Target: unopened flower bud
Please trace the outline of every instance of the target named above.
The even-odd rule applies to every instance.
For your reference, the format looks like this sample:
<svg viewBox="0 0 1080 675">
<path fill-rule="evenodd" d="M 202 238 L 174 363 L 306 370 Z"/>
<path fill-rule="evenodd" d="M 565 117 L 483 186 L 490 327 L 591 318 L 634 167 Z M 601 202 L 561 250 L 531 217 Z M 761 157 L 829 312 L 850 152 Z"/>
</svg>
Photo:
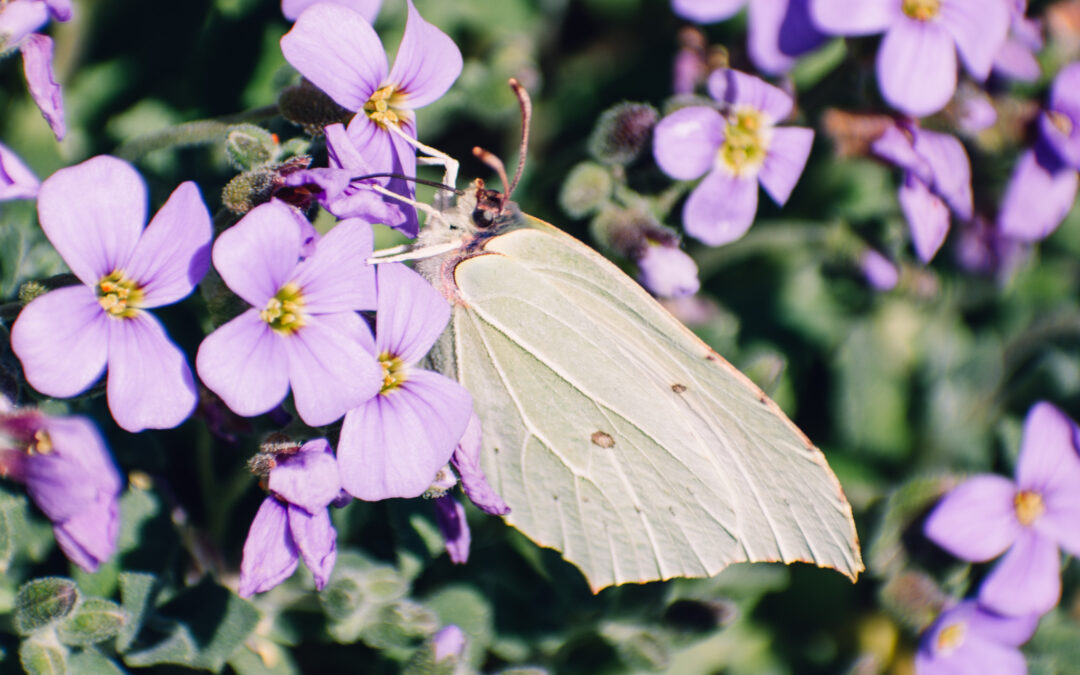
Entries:
<svg viewBox="0 0 1080 675">
<path fill-rule="evenodd" d="M 638 209 L 612 209 L 604 211 L 592 221 L 591 230 L 593 237 L 602 247 L 636 263 L 639 268 L 638 280 L 651 292 L 660 297 L 680 297 L 696 293 L 701 288 L 697 276 L 697 267 L 692 258 L 679 248 L 679 239 L 676 233 L 660 224 L 651 214 Z"/>
<path fill-rule="evenodd" d="M 38 281 L 28 281 L 20 285 L 18 292 L 18 300 L 21 304 L 25 305 L 38 297 L 47 293 L 49 289 L 45 285 Z"/>
<path fill-rule="evenodd" d="M 239 170 L 246 171 L 268 164 L 274 159 L 278 151 L 278 146 L 275 136 L 267 130 L 252 124 L 242 124 L 231 128 L 226 137 L 226 151 L 232 164 Z"/>
<path fill-rule="evenodd" d="M 560 205 L 567 214 L 575 218 L 581 218 L 595 213 L 609 201 L 614 186 L 614 182 L 609 170 L 602 166 L 593 162 L 584 162 L 577 165 L 566 178 L 559 196 Z"/>
<path fill-rule="evenodd" d="M 657 110 L 648 104 L 624 102 L 609 109 L 602 114 L 589 140 L 589 150 L 593 157 L 604 164 L 626 165 L 633 161 L 648 144 L 652 130 L 659 118 Z"/>
<path fill-rule="evenodd" d="M 899 270 L 896 265 L 883 255 L 872 249 L 867 248 L 860 257 L 859 265 L 864 276 L 872 288 L 879 291 L 885 291 L 890 290 L 896 286 L 899 280 Z"/>
<path fill-rule="evenodd" d="M 300 84 L 284 89 L 278 98 L 278 106 L 282 116 L 291 122 L 300 126 L 311 136 L 322 135 L 324 127 L 334 123 L 347 124 L 355 114 L 339 105 L 331 98 L 307 80 L 303 80 Z"/>
<path fill-rule="evenodd" d="M 285 177 L 308 167 L 311 160 L 310 156 L 300 155 L 280 163 L 265 165 L 237 175 L 227 183 L 222 193 L 222 202 L 229 210 L 238 215 L 242 215 L 259 205 L 269 201 L 273 196 L 302 210 L 307 209 L 314 200 L 314 196 L 302 186 L 298 187 L 285 185 Z"/>
</svg>

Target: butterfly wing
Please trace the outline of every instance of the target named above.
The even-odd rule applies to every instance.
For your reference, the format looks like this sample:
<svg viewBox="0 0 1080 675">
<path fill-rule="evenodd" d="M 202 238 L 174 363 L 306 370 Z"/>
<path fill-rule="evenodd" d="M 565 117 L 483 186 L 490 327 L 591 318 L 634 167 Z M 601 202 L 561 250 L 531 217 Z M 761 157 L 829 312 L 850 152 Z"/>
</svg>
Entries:
<svg viewBox="0 0 1080 675">
<path fill-rule="evenodd" d="M 602 256 L 551 226 L 531 218 L 528 226 L 491 239 L 482 254 L 459 263 L 453 272 L 462 303 L 455 307 L 453 328 L 454 362 L 460 382 L 471 391 L 484 431 L 484 467 L 492 484 L 512 508 L 509 521 L 540 545 L 555 548 L 583 571 L 594 591 L 618 583 L 714 575 L 730 563 L 742 561 L 802 561 L 832 567 L 854 578 L 862 567 L 851 510 L 823 456 L 762 391 L 686 329 L 638 285 Z"/>
</svg>

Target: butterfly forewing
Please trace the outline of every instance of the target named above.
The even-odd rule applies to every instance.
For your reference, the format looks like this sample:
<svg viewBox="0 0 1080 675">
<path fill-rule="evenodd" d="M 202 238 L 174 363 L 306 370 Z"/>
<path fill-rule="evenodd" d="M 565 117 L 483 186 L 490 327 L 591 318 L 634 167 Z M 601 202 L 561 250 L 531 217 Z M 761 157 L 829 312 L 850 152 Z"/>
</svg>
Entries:
<svg viewBox="0 0 1080 675">
<path fill-rule="evenodd" d="M 852 577 L 862 569 L 850 508 L 823 457 L 761 391 L 683 327 L 636 284 L 603 257 L 549 225 L 530 219 L 531 226 L 492 238 L 481 254 L 457 265 L 454 276 L 462 302 L 454 310 L 454 358 L 458 376 L 473 395 L 485 436 L 484 468 L 512 509 L 509 520 L 537 543 L 555 548 L 583 570 L 594 590 L 616 583 L 713 574 L 734 561 L 805 561 L 832 567 Z"/>
</svg>

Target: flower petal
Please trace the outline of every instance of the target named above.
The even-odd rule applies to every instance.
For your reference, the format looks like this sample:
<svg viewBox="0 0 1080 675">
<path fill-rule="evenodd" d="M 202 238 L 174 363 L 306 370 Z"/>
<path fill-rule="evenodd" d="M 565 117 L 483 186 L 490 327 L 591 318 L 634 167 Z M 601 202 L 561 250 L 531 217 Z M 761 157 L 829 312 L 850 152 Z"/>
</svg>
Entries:
<svg viewBox="0 0 1080 675">
<path fill-rule="evenodd" d="M 31 199 L 37 196 L 40 183 L 33 173 L 14 152 L 0 142 L 0 201 L 12 199 Z"/>
<path fill-rule="evenodd" d="M 299 563 L 299 553 L 288 529 L 288 515 L 287 508 L 269 495 L 263 502 L 252 523 L 243 549 L 238 594 L 246 598 L 275 587 L 294 573 Z"/>
<path fill-rule="evenodd" d="M 1010 18 L 1007 3 L 1002 1 L 986 2 L 986 0 L 951 0 L 941 3 L 939 21 L 952 36 L 955 41 L 956 48 L 968 71 L 975 79 L 982 81 L 988 77 L 994 62 L 995 57 L 1005 43 L 1010 24 Z"/>
<path fill-rule="evenodd" d="M 993 63 L 993 71 L 996 75 L 1025 82 L 1036 82 L 1042 75 L 1041 66 L 1033 50 L 1022 41 L 1010 36 L 995 55 Z"/>
<path fill-rule="evenodd" d="M 970 616 L 968 623 L 973 633 L 994 643 L 1014 647 L 1018 647 L 1027 641 L 1034 633 L 1039 621 L 1039 615 L 1035 614 L 1019 616 L 1007 616 L 998 614 L 988 610 L 976 604 L 975 609 Z M 991 669 L 982 672 L 991 672 Z"/>
<path fill-rule="evenodd" d="M 470 417 L 468 425 L 457 445 L 450 461 L 459 474 L 462 487 L 466 495 L 478 508 L 492 515 L 507 515 L 511 509 L 489 484 L 480 462 L 480 454 L 482 450 L 481 422 L 474 412 Z"/>
<path fill-rule="evenodd" d="M 998 223 L 1002 234 L 1026 242 L 1038 241 L 1050 235 L 1062 222 L 1075 202 L 1078 186 L 1077 171 L 1063 165 L 1048 148 L 1037 147 L 1025 152 L 1019 159 L 1008 184 L 998 218 Z"/>
<path fill-rule="evenodd" d="M 325 510 L 327 506 L 337 498 L 341 490 L 337 464 L 329 443 L 324 439 L 315 439 L 304 444 L 297 453 L 279 460 L 278 465 L 269 473 L 268 484 L 269 490 L 289 502 L 313 514 Z"/>
<path fill-rule="evenodd" d="M 196 368 L 202 382 L 223 400 L 230 409 L 242 416 L 253 416 L 267 412 L 279 404 L 288 393 L 289 383 L 288 357 L 282 338 L 258 317 L 258 310 L 249 310 L 217 329 L 202 341 L 196 357 Z"/>
<path fill-rule="evenodd" d="M 832 35 L 868 35 L 881 32 L 893 24 L 899 13 L 898 3 L 893 0 L 810 0 L 809 8 L 812 20 L 822 32 Z"/>
<path fill-rule="evenodd" d="M 944 242 L 949 229 L 949 211 L 942 199 L 932 193 L 927 185 L 913 175 L 908 174 L 899 190 L 899 202 L 910 227 L 913 244 L 920 259 L 925 263 L 931 260 Z"/>
<path fill-rule="evenodd" d="M 1055 78 L 1049 100 L 1049 108 L 1069 113 L 1073 116 L 1080 117 L 1080 91 L 1076 91 L 1080 86 L 1080 63 L 1072 63 L 1061 70 Z"/>
<path fill-rule="evenodd" d="M 471 535 L 463 505 L 452 497 L 445 495 L 434 500 L 436 522 L 444 539 L 447 552 L 453 564 L 464 564 L 468 560 L 471 541 Z"/>
<path fill-rule="evenodd" d="M 336 560 L 336 531 L 333 527 L 327 509 L 323 508 L 311 513 L 290 504 L 288 510 L 289 530 L 295 545 L 314 578 L 316 589 L 321 591 L 326 585 L 332 573 Z"/>
<path fill-rule="evenodd" d="M 698 268 L 693 258 L 680 248 L 677 243 L 670 245 L 650 243 L 644 246 L 641 254 L 636 261 L 638 268 L 637 278 L 642 285 L 654 295 L 666 298 L 675 298 L 696 294 L 700 288 L 700 282 L 698 276 Z"/>
<path fill-rule="evenodd" d="M 133 318 L 113 320 L 109 333 L 109 360 L 107 382 L 107 396 L 110 409 L 119 426 L 132 433 L 148 428 L 165 429 L 176 427 L 194 411 L 198 397 L 192 374 L 183 354 L 177 346 L 171 342 L 157 319 L 147 312 L 139 312 Z"/>
<path fill-rule="evenodd" d="M 228 287 L 252 306 L 261 310 L 280 288 L 292 279 L 298 263 L 302 244 L 300 231 L 289 207 L 275 200 L 254 208 L 237 223 L 219 235 L 213 247 L 213 264 Z"/>
<path fill-rule="evenodd" d="M 758 69 L 769 74 L 779 74 L 787 71 L 793 66 L 797 57 L 818 47 L 826 40 L 825 36 L 817 30 L 809 15 L 809 0 L 755 0 L 749 4 L 748 35 L 748 49 L 751 60 Z"/>
<path fill-rule="evenodd" d="M 376 348 L 379 353 L 388 353 L 410 364 L 416 363 L 424 357 L 444 330 L 450 319 L 451 309 L 445 298 L 417 273 L 400 263 L 378 265 L 378 309 L 376 315 Z"/>
<path fill-rule="evenodd" d="M 70 417 L 47 417 L 44 423 L 44 427 L 50 437 L 54 450 L 54 454 L 61 455 L 65 461 L 79 467 L 81 471 L 80 483 L 93 486 L 96 490 L 113 495 L 119 494 L 123 486 L 121 478 L 100 434 L 94 424 L 87 418 L 72 416 Z"/>
<path fill-rule="evenodd" d="M 71 167 L 58 170 L 43 182 L 39 191 L 37 204 L 40 223 L 48 238 L 75 275 L 87 285 L 93 287 L 106 275 L 125 266 L 136 246 L 145 224 L 147 199 L 145 183 L 136 171 L 127 162 L 108 156 L 98 156 Z"/>
<path fill-rule="evenodd" d="M 877 55 L 877 71 L 879 87 L 884 98 L 891 106 L 913 116 L 924 116 L 939 111 L 948 103 L 956 88 L 956 53 L 952 38 L 940 24 L 901 18 L 885 34 Z"/>
<path fill-rule="evenodd" d="M 412 1 L 408 0 L 408 17 L 404 34 L 391 71 L 387 80 L 406 96 L 401 106 L 412 110 L 425 106 L 440 98 L 450 87 L 461 73 L 463 62 L 461 52 L 451 38 L 436 27 L 422 18 Z"/>
<path fill-rule="evenodd" d="M 293 279 L 301 288 L 304 294 L 305 310 L 316 314 L 375 309 L 375 268 L 365 262 L 373 253 L 373 233 L 370 225 L 358 219 L 351 219 L 340 222 L 318 241 L 313 255 L 304 260 L 296 269 Z"/>
<path fill-rule="evenodd" d="M 289 379 L 297 411 L 303 421 L 310 426 L 323 426 L 338 420 L 348 411 L 366 402 L 378 393 L 383 381 L 382 370 L 374 358 L 360 345 L 335 329 L 334 324 L 322 321 L 322 316 L 310 316 L 302 329 L 284 339 L 288 360 Z"/>
<path fill-rule="evenodd" d="M 23 59 L 25 77 L 32 98 L 52 130 L 57 140 L 62 140 L 66 134 L 66 128 L 61 90 L 60 86 L 55 80 L 52 66 L 53 48 L 52 38 L 37 33 L 29 35 L 22 43 L 20 49 Z"/>
<path fill-rule="evenodd" d="M 922 129 L 909 125 L 894 124 L 887 126 L 882 135 L 872 142 L 871 147 L 874 154 L 906 170 L 916 174 L 922 181 L 928 184 L 933 183 L 933 172 L 928 161 L 915 151 L 914 139 L 916 135 L 922 133 Z"/>
<path fill-rule="evenodd" d="M 45 25 L 49 18 L 47 8 L 42 2 L 12 2 L 4 4 L 0 10 L 0 52 L 6 52 L 18 45 L 25 38 Z"/>
<path fill-rule="evenodd" d="M 1061 593 L 1060 568 L 1060 556 L 1056 543 L 1030 529 L 1025 529 L 1017 539 L 1014 545 L 984 580 L 979 591 L 979 601 L 989 609 L 1008 616 L 1017 616 L 1046 613 L 1058 603 Z"/>
<path fill-rule="evenodd" d="M 681 180 L 690 180 L 702 176 L 714 166 L 717 152 L 724 140 L 725 122 L 718 111 L 704 106 L 691 106 L 677 111 L 663 118 L 654 129 L 653 151 L 656 162 L 664 172 L 673 178 Z"/>
<path fill-rule="evenodd" d="M 1080 460 L 1075 443 L 1076 426 L 1067 416 L 1048 402 L 1037 402 L 1029 411 L 1025 419 L 1021 447 L 1016 470 L 1018 489 L 1045 492 L 1059 487 L 1064 488 L 1063 481 L 1067 484 L 1077 477 L 1076 471 L 1080 471 Z M 1067 485 L 1072 490 L 1080 489 L 1080 484 Z"/>
<path fill-rule="evenodd" d="M 72 15 L 72 4 L 71 0 L 44 0 L 45 4 L 48 8 L 51 15 L 56 21 L 64 22 L 68 21 Z"/>
<path fill-rule="evenodd" d="M 815 134 L 811 129 L 798 127 L 785 127 L 773 129 L 773 136 L 764 162 L 758 175 L 761 185 L 777 204 L 783 206 L 786 202 L 799 179 L 809 156 Z"/>
<path fill-rule="evenodd" d="M 374 22 L 380 8 L 382 0 L 282 0 L 281 7 L 284 17 L 292 21 L 298 18 L 303 11 L 314 4 L 322 2 L 329 2 L 347 7 L 358 13 L 370 23 Z"/>
<path fill-rule="evenodd" d="M 386 55 L 378 36 L 368 21 L 355 11 L 336 4 L 322 3 L 313 6 L 302 13 L 290 31 L 281 38 L 281 49 L 287 61 L 316 86 L 348 110 L 359 111 L 383 82 L 388 70 Z"/>
<path fill-rule="evenodd" d="M 746 4 L 747 0 L 672 0 L 672 9 L 675 14 L 685 19 L 703 24 L 713 23 L 731 18 Z"/>
<path fill-rule="evenodd" d="M 933 188 L 946 201 L 954 212 L 963 220 L 969 220 L 973 213 L 973 204 L 970 161 L 961 142 L 951 135 L 924 130 L 920 130 L 915 137 L 914 150 L 929 164 L 933 177 Z"/>
<path fill-rule="evenodd" d="M 89 573 L 96 572 L 101 562 L 107 561 L 115 551 L 119 528 L 119 507 L 115 499 L 101 499 L 85 506 L 82 511 L 63 523 L 55 525 L 53 529 L 58 545 L 70 561 Z"/>
<path fill-rule="evenodd" d="M 140 238 L 125 271 L 144 288 L 145 296 L 140 306 L 150 308 L 171 304 L 190 294 L 205 275 L 210 265 L 210 243 L 213 235 L 210 215 L 195 183 L 189 181 L 181 184 L 154 216 Z"/>
<path fill-rule="evenodd" d="M 923 532 L 930 540 L 959 558 L 973 562 L 983 562 L 999 556 L 1014 542 L 1021 532 L 1021 527 L 1016 518 L 1013 502 L 1016 492 L 1015 483 L 1003 477 L 994 475 L 980 475 L 967 480 L 951 491 L 938 503 L 925 522 Z"/>
<path fill-rule="evenodd" d="M 358 114 L 350 121 L 344 137 L 335 132 L 333 137 L 328 136 L 328 142 L 333 139 L 333 145 L 329 147 L 331 164 L 351 169 L 358 169 L 361 175 L 373 172 L 393 172 L 395 168 L 395 153 L 391 138 L 391 133 L 374 122 L 365 114 Z"/>
<path fill-rule="evenodd" d="M 711 73 L 707 82 L 707 88 L 711 97 L 730 106 L 746 106 L 766 114 L 775 122 L 783 120 L 790 115 L 794 102 L 791 96 L 782 90 L 756 77 L 731 69 L 718 69 Z"/>
<path fill-rule="evenodd" d="M 105 370 L 109 337 L 109 321 L 92 291 L 84 286 L 72 286 L 58 289 L 38 297 L 22 309 L 12 329 L 11 336 L 12 349 L 21 361 L 28 382 L 34 389 L 50 396 L 69 397 L 83 392 L 100 377 Z"/>
<path fill-rule="evenodd" d="M 344 489 L 356 498 L 372 501 L 393 497 L 415 497 L 421 495 L 430 485 L 436 474 L 449 460 L 468 423 L 471 411 L 471 397 L 459 384 L 437 373 L 412 368 L 404 385 L 386 394 L 381 394 L 346 415 L 338 448 L 338 460 Z"/>
<path fill-rule="evenodd" d="M 752 224 L 756 214 L 758 194 L 757 181 L 754 177 L 737 177 L 720 170 L 714 170 L 692 191 L 684 207 L 682 216 L 685 232 L 708 245 L 716 246 L 729 243 L 742 237 Z"/>
</svg>

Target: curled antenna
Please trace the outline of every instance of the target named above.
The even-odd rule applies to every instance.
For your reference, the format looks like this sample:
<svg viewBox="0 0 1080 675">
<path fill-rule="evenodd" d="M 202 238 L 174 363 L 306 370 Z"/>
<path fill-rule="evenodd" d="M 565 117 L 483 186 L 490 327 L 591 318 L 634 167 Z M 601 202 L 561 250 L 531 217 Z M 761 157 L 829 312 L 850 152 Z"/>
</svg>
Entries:
<svg viewBox="0 0 1080 675">
<path fill-rule="evenodd" d="M 527 155 L 527 151 L 530 132 L 532 109 L 531 99 L 523 86 L 514 78 L 509 78 L 509 84 L 518 99 L 522 117 L 522 133 L 517 167 L 512 181 L 507 188 L 507 199 L 514 190 L 518 184 L 523 172 Z"/>
<path fill-rule="evenodd" d="M 350 178 L 350 182 L 378 178 L 390 178 L 403 180 L 425 185 L 439 189 L 451 191 L 460 196 L 464 194 L 464 190 L 451 187 L 440 182 L 394 173 L 375 173 L 371 174 L 367 174 Z"/>
</svg>

